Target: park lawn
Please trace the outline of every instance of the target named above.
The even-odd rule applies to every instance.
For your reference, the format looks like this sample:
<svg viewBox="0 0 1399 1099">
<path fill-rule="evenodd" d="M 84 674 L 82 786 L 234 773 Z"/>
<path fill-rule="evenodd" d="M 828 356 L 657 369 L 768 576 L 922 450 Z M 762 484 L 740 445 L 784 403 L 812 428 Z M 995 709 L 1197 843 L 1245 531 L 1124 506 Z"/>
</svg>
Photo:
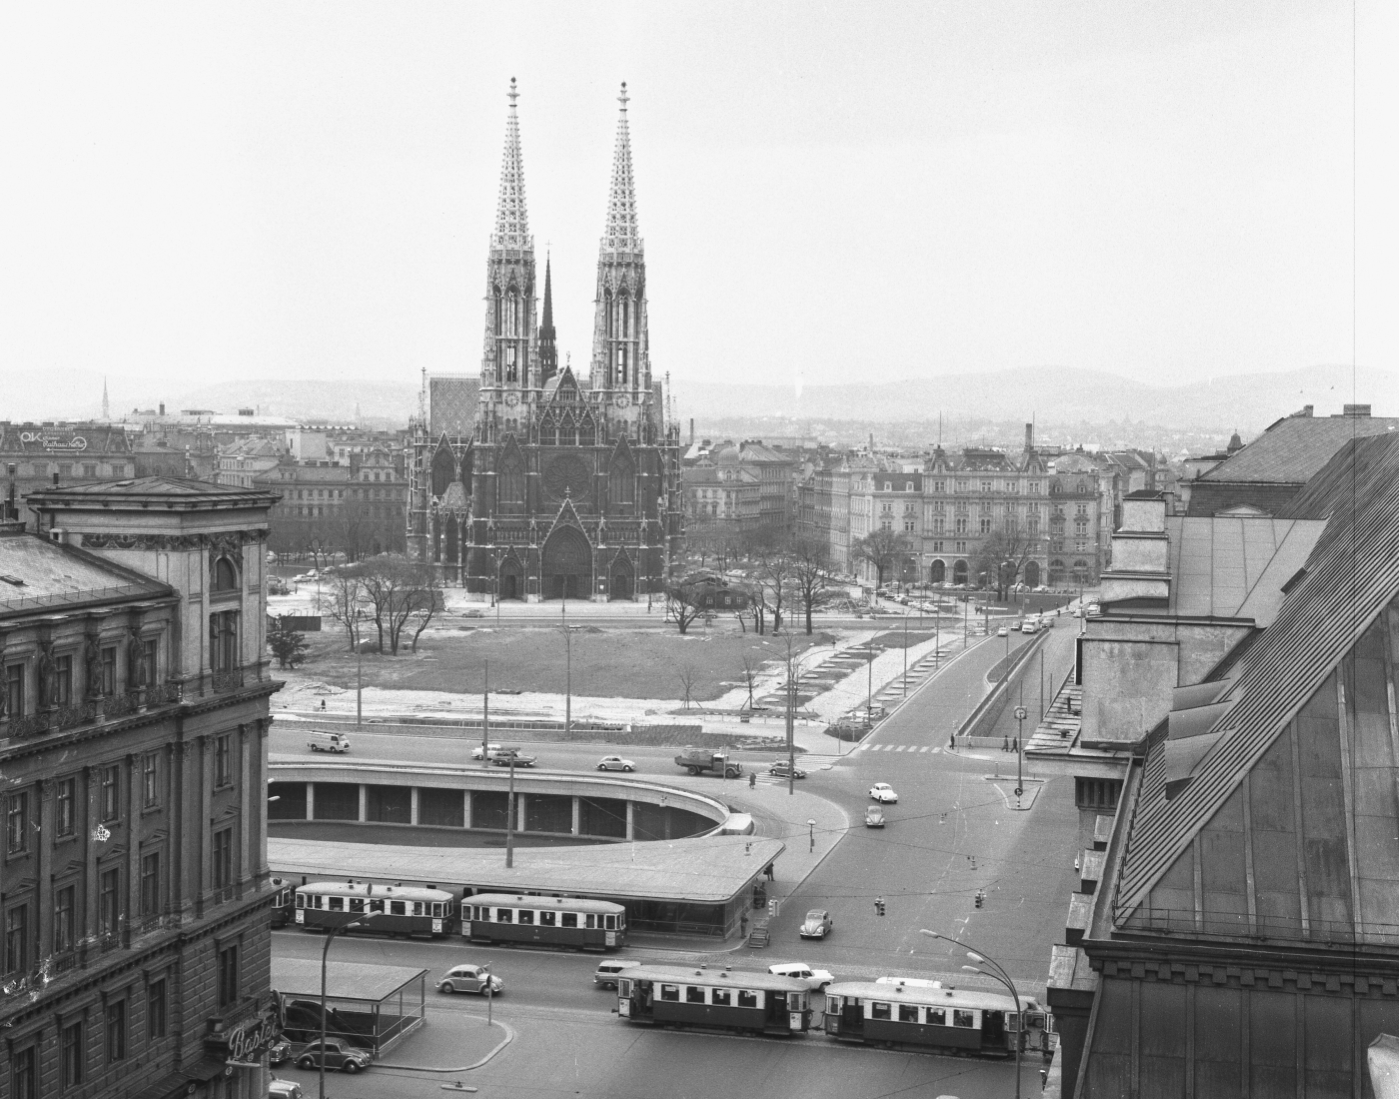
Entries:
<svg viewBox="0 0 1399 1099">
<path fill-rule="evenodd" d="M 572 692 L 582 696 L 673 700 L 685 697 L 684 674 L 691 674 L 691 702 L 711 701 L 743 683 L 743 658 L 747 654 L 758 667 L 786 659 L 789 635 L 794 656 L 815 644 L 831 644 L 829 636 L 796 634 L 773 637 L 716 629 L 680 635 L 678 631 L 605 629 L 585 625 L 571 631 Z M 362 657 L 365 687 L 480 694 L 486 665 L 489 660 L 491 692 L 516 691 L 564 694 L 567 684 L 565 641 L 557 626 L 429 631 L 422 636 L 416 656 L 404 648 L 397 657 L 367 653 Z M 309 647 L 306 661 L 297 669 L 300 675 L 344 688 L 355 687 L 357 657 L 348 650 L 342 631 L 306 634 Z"/>
</svg>

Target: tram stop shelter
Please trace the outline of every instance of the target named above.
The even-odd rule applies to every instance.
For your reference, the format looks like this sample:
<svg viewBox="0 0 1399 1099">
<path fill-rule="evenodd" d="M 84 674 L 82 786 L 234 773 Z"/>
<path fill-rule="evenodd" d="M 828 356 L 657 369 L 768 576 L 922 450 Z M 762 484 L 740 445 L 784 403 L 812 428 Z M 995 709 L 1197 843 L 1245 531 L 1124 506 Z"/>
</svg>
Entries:
<svg viewBox="0 0 1399 1099">
<path fill-rule="evenodd" d="M 326 1037 L 339 1037 L 380 1057 L 425 1022 L 426 969 L 334 961 L 326 963 Z M 271 960 L 271 985 L 279 1000 L 285 1036 L 297 1044 L 318 1039 L 321 1022 L 321 963 L 317 960 L 273 956 Z"/>
</svg>

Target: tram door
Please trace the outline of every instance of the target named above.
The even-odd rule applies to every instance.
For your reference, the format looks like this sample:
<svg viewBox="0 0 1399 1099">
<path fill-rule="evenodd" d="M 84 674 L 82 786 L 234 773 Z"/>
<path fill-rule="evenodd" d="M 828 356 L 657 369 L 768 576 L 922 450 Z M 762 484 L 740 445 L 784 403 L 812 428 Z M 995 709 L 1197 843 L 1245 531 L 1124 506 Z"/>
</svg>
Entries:
<svg viewBox="0 0 1399 1099">
<path fill-rule="evenodd" d="M 982 1048 L 999 1050 L 1007 1048 L 1005 1013 L 1000 1011 L 986 1010 L 982 1012 Z"/>
<path fill-rule="evenodd" d="M 841 1033 L 859 1034 L 863 1032 L 864 1019 L 862 1002 L 859 998 L 847 997 L 843 1000 L 840 1023 Z"/>
</svg>

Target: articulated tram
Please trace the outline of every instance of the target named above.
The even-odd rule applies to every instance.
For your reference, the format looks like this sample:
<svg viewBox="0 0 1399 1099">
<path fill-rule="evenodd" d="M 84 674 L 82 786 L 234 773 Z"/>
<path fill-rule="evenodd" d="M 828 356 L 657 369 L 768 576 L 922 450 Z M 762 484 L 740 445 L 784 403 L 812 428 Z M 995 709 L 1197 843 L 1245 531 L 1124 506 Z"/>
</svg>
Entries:
<svg viewBox="0 0 1399 1099">
<path fill-rule="evenodd" d="M 1015 999 L 1002 993 L 946 988 L 936 981 L 884 978 L 875 982 L 855 981 L 832 983 L 825 988 L 824 1028 L 827 1035 L 837 1040 L 919 1051 L 1001 1057 L 1013 1056 L 1022 1017 L 1025 1035 L 1022 1051 L 1048 1052 L 1047 1016 L 1034 1000 L 1021 998 L 1022 1013 L 1017 1013 Z"/>
<path fill-rule="evenodd" d="M 810 991 L 804 981 L 756 971 L 697 969 L 683 966 L 641 965 L 627 969 L 618 975 L 618 1015 L 621 1020 L 642 1025 L 713 1028 L 746 1033 L 787 1036 L 807 1033 L 811 1023 Z"/>
<path fill-rule="evenodd" d="M 481 893 L 462 899 L 462 935 L 470 941 L 488 943 L 558 945 L 576 949 L 605 951 L 623 946 L 626 938 L 626 910 L 622 904 L 574 897 Z"/>
<path fill-rule="evenodd" d="M 456 931 L 454 894 L 439 889 L 378 885 L 366 883 L 319 882 L 300 886 L 295 889 L 295 924 L 307 931 L 343 925 L 347 914 L 373 915 L 373 919 L 352 929 L 378 934 L 443 937 Z"/>
</svg>

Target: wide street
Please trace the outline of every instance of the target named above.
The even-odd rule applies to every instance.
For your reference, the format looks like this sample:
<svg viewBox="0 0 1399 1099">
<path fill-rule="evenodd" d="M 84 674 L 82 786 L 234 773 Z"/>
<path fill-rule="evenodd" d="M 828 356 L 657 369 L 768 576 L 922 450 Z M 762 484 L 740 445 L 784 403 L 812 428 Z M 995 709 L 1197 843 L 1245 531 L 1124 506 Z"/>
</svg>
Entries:
<svg viewBox="0 0 1399 1099">
<path fill-rule="evenodd" d="M 764 951 L 728 943 L 728 954 L 698 954 L 633 944 L 624 955 L 677 962 L 730 960 L 741 969 L 797 958 L 840 975 L 943 975 L 951 983 L 987 986 L 985 979 L 962 971 L 964 952 L 919 934 L 920 927 L 954 936 L 1004 965 L 1024 995 L 1042 997 L 1051 944 L 1061 941 L 1081 827 L 1068 777 L 1028 783 L 1017 810 L 1014 754 L 993 749 L 947 751 L 948 735 L 986 692 L 986 673 L 1013 647 L 1030 638 L 987 638 L 927 681 L 855 751 L 813 759 L 801 789 L 839 805 L 851 821 L 848 831 L 803 882 L 777 882 L 785 898 Z M 591 985 L 595 957 L 348 937 L 332 947 L 336 959 L 415 965 L 436 973 L 461 960 L 488 960 L 508 984 L 493 1013 L 516 1037 L 485 1065 L 454 1077 L 377 1067 L 359 1078 L 332 1077 L 338 1098 L 437 1094 L 440 1084 L 459 1077 L 485 1094 L 542 1096 L 749 1096 L 762 1093 L 821 1097 L 1008 1096 L 1014 1093 L 1013 1072 L 1008 1064 L 839 1046 L 818 1033 L 789 1041 L 641 1029 L 617 1021 L 612 995 Z M 483 1004 L 429 993 L 429 1026 L 388 1059 L 395 1063 L 465 1067 L 450 1057 L 451 1037 L 485 1025 Z M 463 763 L 480 735 L 438 727 L 422 735 L 386 729 L 353 733 L 355 756 Z M 592 769 L 607 745 L 541 743 L 525 745 L 549 769 Z M 1058 684 L 1071 660 L 1076 621 L 1066 618 L 1042 640 L 1047 695 Z M 629 747 L 623 752 L 646 778 L 679 778 L 672 749 Z M 900 795 L 881 831 L 862 825 L 868 789 L 876 781 L 890 782 Z M 836 924 L 827 942 L 802 941 L 796 931 L 804 911 L 828 907 Z M 273 936 L 278 955 L 318 957 L 322 940 L 289 930 Z M 304 753 L 305 723 L 279 722 L 272 732 L 271 751 Z M 788 845 L 804 840 L 804 822 L 774 819 L 770 789 L 759 822 L 780 830 Z M 1037 654 L 1025 676 L 1026 732 L 1039 710 Z M 748 786 L 712 779 L 709 785 L 742 810 Z M 1024 1095 L 1038 1089 L 1040 1060 L 1030 1056 L 1023 1067 Z M 886 900 L 886 917 L 875 915 L 874 897 Z M 293 1069 L 280 1074 L 311 1082 L 311 1075 Z M 1016 731 L 1009 710 L 998 731 Z M 974 907 L 977 889 L 986 891 L 984 908 Z M 772 752 L 746 759 L 766 763 Z"/>
</svg>

